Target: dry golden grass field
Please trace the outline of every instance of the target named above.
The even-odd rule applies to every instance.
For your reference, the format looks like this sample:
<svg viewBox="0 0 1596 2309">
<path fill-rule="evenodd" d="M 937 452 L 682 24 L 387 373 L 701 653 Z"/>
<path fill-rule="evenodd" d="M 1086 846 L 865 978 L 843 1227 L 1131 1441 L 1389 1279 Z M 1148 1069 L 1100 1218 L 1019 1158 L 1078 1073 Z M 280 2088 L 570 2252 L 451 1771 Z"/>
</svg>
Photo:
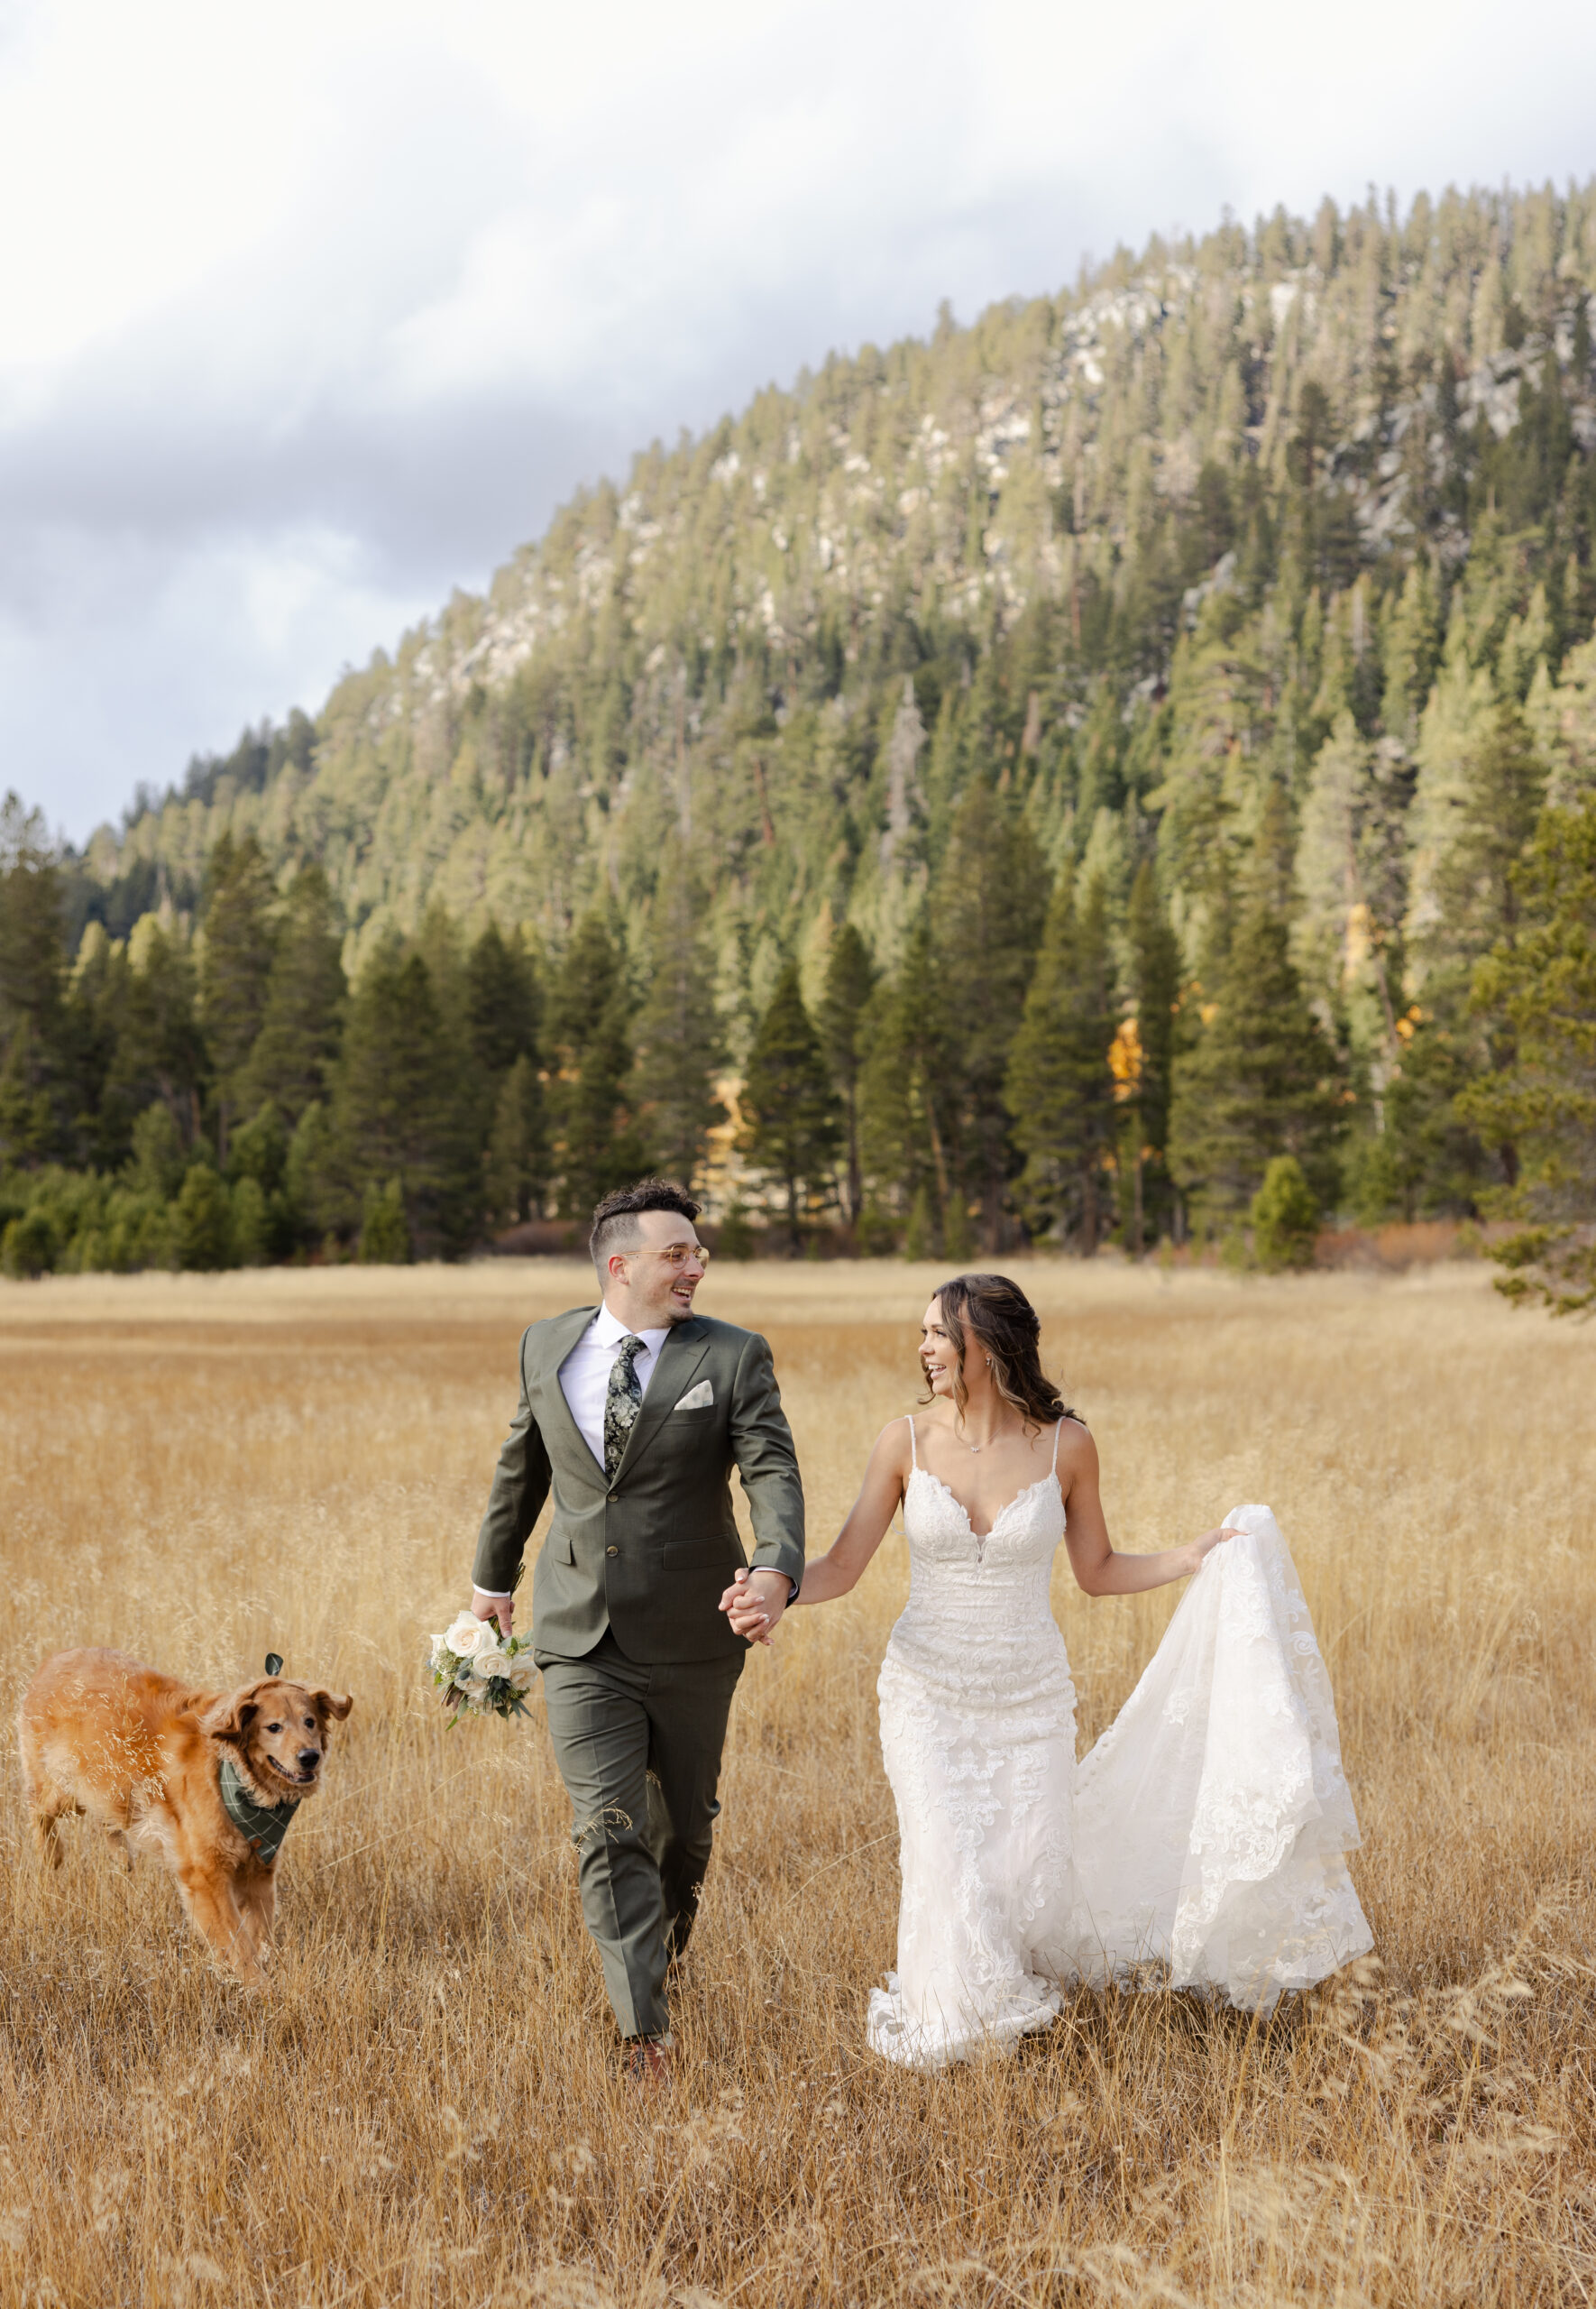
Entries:
<svg viewBox="0 0 1596 2309">
<path fill-rule="evenodd" d="M 1041 1263 L 1022 1270 L 1045 1315 L 1047 1359 L 1098 1435 L 1111 1527 L 1127 1548 L 1169 1545 L 1249 1498 L 1270 1501 L 1294 1549 L 1331 1670 L 1365 1844 L 1353 1863 L 1380 1960 L 1259 2025 L 1179 1997 L 1084 1998 L 1014 2059 L 925 2077 L 886 2068 L 864 2049 L 864 1999 L 894 1950 L 894 1824 L 876 1747 L 875 1670 L 907 1580 L 899 1535 L 845 1603 L 797 1616 L 748 1664 L 732 1720 L 721 1832 L 701 1926 L 675 2002 L 677 2082 L 655 2098 L 625 2082 L 577 1903 L 565 1808 L 541 1722 L 449 1730 L 419 1676 L 424 1636 L 459 1606 L 525 1321 L 592 1295 L 586 1270 L 504 1264 L 469 1268 L 0 1284 L 1 1677 L 14 1696 L 46 1651 L 96 1641 L 220 1688 L 257 1671 L 265 1651 L 356 1694 L 356 1710 L 284 1852 L 276 1982 L 247 1993 L 209 1968 L 151 1862 L 129 1877 L 79 1822 L 57 1879 L 42 1882 L 23 1837 L 12 1746 L 0 1817 L 0 2304 L 271 2304 L 271 2309 L 813 2304 L 1574 2304 L 1596 2296 L 1596 1333 L 1507 1311 L 1472 1265 L 1396 1280 L 1325 1274 L 1274 1282 Z M 812 1547 L 828 1545 L 875 1431 L 915 1394 L 914 1338 L 931 1271 L 890 1266 L 713 1269 L 700 1304 L 771 1335 L 810 1494 Z M 1081 1597 L 1061 1562 L 1056 1595 L 1091 1738 L 1123 1701 L 1175 1600 Z"/>
</svg>

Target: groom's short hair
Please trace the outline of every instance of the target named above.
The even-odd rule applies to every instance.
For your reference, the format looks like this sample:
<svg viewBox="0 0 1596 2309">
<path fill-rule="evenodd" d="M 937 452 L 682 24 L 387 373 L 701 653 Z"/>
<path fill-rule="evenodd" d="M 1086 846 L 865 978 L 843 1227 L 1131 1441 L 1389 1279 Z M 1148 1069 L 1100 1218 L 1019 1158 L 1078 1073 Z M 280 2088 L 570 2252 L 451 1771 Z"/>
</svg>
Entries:
<svg viewBox="0 0 1596 2309">
<path fill-rule="evenodd" d="M 638 1217 L 647 1211 L 665 1210 L 696 1223 L 702 1207 L 679 1183 L 652 1176 L 607 1194 L 595 1205 L 589 1251 L 601 1277 L 610 1255 L 635 1249 L 639 1239 Z"/>
</svg>

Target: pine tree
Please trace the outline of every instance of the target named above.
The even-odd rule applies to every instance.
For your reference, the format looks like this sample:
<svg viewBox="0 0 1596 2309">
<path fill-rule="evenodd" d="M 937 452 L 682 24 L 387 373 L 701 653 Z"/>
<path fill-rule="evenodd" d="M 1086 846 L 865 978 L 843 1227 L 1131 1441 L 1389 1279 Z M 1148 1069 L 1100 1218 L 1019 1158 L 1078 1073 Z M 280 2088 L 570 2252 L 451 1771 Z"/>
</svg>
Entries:
<svg viewBox="0 0 1596 2309">
<path fill-rule="evenodd" d="M 1224 915 L 1234 881 L 1245 864 L 1243 836 L 1270 732 L 1268 705 L 1270 678 L 1245 634 L 1216 634 L 1200 627 L 1197 633 L 1180 641 L 1175 651 L 1166 718 L 1162 782 L 1147 798 L 1159 812 L 1158 854 L 1163 884 L 1182 895 L 1186 920 L 1201 929 Z"/>
<path fill-rule="evenodd" d="M 133 1187 L 162 1201 L 174 1198 L 181 1184 L 186 1165 L 182 1143 L 168 1107 L 157 1099 L 135 1119 L 131 1132 L 127 1177 Z"/>
<path fill-rule="evenodd" d="M 1410 750 L 1415 745 L 1422 715 L 1436 670 L 1440 653 L 1440 625 L 1435 574 L 1427 556 L 1422 555 L 1410 566 L 1395 609 L 1387 624 L 1384 638 L 1384 686 L 1380 714 L 1386 731 Z"/>
<path fill-rule="evenodd" d="M 547 1021 L 551 1065 L 550 1099 L 562 1214 L 583 1219 L 604 1193 L 640 1175 L 647 1157 L 628 1095 L 635 1009 L 620 955 L 601 914 L 594 911 L 577 925 L 553 987 Z"/>
<path fill-rule="evenodd" d="M 410 1238 L 425 1255 L 462 1247 L 477 1225 L 479 1212 L 470 1121 L 460 1097 L 460 1053 L 436 1001 L 426 961 L 393 942 L 374 952 L 354 988 L 336 1079 L 335 1120 L 352 1184 L 362 1194 L 367 1185 L 398 1179 Z"/>
<path fill-rule="evenodd" d="M 834 930 L 828 957 L 826 981 L 817 1023 L 830 1076 L 841 1104 L 846 1164 L 845 1212 L 850 1224 L 857 1224 L 863 1206 L 863 1181 L 859 1127 L 859 1081 L 865 1054 L 864 1030 L 867 1011 L 876 983 L 876 971 L 863 937 L 852 924 L 844 922 Z"/>
<path fill-rule="evenodd" d="M 468 956 L 463 929 L 439 895 L 430 898 L 410 944 L 425 964 L 436 1012 L 455 1052 L 469 1094 L 474 1094 L 480 1107 L 486 1093 L 473 1044 Z"/>
<path fill-rule="evenodd" d="M 641 1128 L 655 1166 L 689 1188 L 702 1165 L 710 1130 L 726 1121 L 726 1109 L 715 1095 L 715 1078 L 725 1059 L 724 1040 L 715 1004 L 711 961 L 703 933 L 704 907 L 686 844 L 674 838 L 662 851 L 649 937 L 649 979 L 647 995 L 637 1015 L 635 1088 Z"/>
<path fill-rule="evenodd" d="M 114 948 L 101 924 L 91 920 L 82 934 L 77 960 L 67 980 L 63 1007 L 63 1035 L 68 1065 L 70 1115 L 64 1149 L 74 1162 L 101 1168 L 112 1168 L 125 1151 L 125 1140 L 115 1144 L 115 1128 L 106 1093 L 107 1080 L 115 1052 L 123 991 L 127 968 L 126 951 Z"/>
<path fill-rule="evenodd" d="M 1596 1305 L 1596 804 L 1577 811 L 1546 811 L 1526 860 L 1513 876 L 1519 913 L 1513 938 L 1501 940 L 1476 971 L 1472 997 L 1496 1048 L 1511 1053 L 1506 1062 L 1467 1086 L 1457 1101 L 1461 1113 L 1490 1146 L 1515 1151 L 1510 1185 L 1487 1199 L 1490 1209 L 1524 1222 L 1521 1232 L 1495 1253 L 1509 1271 L 1497 1286 L 1510 1297 L 1536 1296 L 1555 1312 L 1586 1311 Z"/>
<path fill-rule="evenodd" d="M 903 692 L 883 753 L 886 774 L 885 825 L 880 839 L 880 860 L 884 875 L 903 877 L 910 862 L 917 816 L 925 805 L 917 777 L 917 763 L 925 741 L 925 731 L 915 697 L 913 680 L 905 676 Z"/>
<path fill-rule="evenodd" d="M 1466 1031 L 1418 1012 L 1415 1005 L 1397 1021 L 1399 1059 L 1380 1087 L 1378 1128 L 1353 1140 L 1345 1157 L 1347 1190 L 1353 1215 L 1361 1225 L 1376 1226 L 1389 1219 L 1476 1217 L 1491 1173 L 1486 1149 L 1458 1112 L 1458 1095 L 1472 1077 Z"/>
<path fill-rule="evenodd" d="M 1428 926 L 1426 945 L 1434 976 L 1466 985 L 1475 961 L 1502 938 L 1511 939 L 1518 913 L 1516 869 L 1531 839 L 1544 795 L 1546 773 L 1524 716 L 1515 705 L 1499 704 L 1476 724 L 1465 759 L 1466 779 L 1446 843 L 1434 865 L 1431 885 L 1439 918 Z"/>
<path fill-rule="evenodd" d="M 539 1055 L 540 989 L 538 970 L 519 933 L 508 940 L 491 918 L 469 951 L 465 964 L 465 993 L 468 1033 L 472 1054 L 485 1077 L 496 1085 L 517 1060 L 526 1056 L 536 1069 Z"/>
<path fill-rule="evenodd" d="M 491 918 L 465 957 L 463 986 L 472 1095 L 478 1115 L 477 1136 L 483 1147 L 486 1206 L 500 1226 L 513 1225 L 540 1208 L 547 1167 L 547 1119 L 540 1069 L 541 987 L 537 963 L 519 933 L 508 939 Z"/>
<path fill-rule="evenodd" d="M 1036 966 L 1009 1060 L 1005 1091 L 1015 1142 L 1026 1158 L 1015 1191 L 1032 1232 L 1058 1231 L 1090 1257 L 1105 1230 L 1106 1171 L 1118 1132 L 1114 1080 L 1108 1059 L 1117 1032 L 1104 888 L 1096 877 L 1087 882 L 1077 903 L 1073 875 L 1061 874 L 1051 901 Z"/>
<path fill-rule="evenodd" d="M 1006 1189 L 1015 1165 L 1004 1091 L 1009 1052 L 1021 1016 L 1047 902 L 1046 875 L 1034 844 L 1011 810 L 984 778 L 977 777 L 954 818 L 946 855 L 933 891 L 932 913 L 949 1008 L 948 1027 L 953 1043 L 960 1120 L 961 1194 L 979 1197 L 985 1245 L 991 1251 L 1002 1247 Z"/>
<path fill-rule="evenodd" d="M 1134 1166 L 1128 1234 L 1133 1255 L 1141 1253 L 1149 1235 L 1173 1229 L 1173 1192 L 1168 1167 L 1168 1141 L 1181 980 L 1179 944 L 1160 900 L 1151 861 L 1143 860 L 1133 882 L 1126 920 L 1126 941 L 1135 1014 L 1134 1061 L 1126 1122 L 1131 1133 L 1130 1160 Z"/>
<path fill-rule="evenodd" d="M 208 859 L 199 981 L 200 1017 L 214 1078 L 218 1161 L 226 1167 L 229 1130 L 247 1092 L 246 1068 L 265 1018 L 276 939 L 273 913 L 276 893 L 261 848 L 252 834 L 237 845 L 225 833 Z"/>
<path fill-rule="evenodd" d="M 1294 1154 L 1321 1204 L 1334 1201 L 1336 1184 L 1335 1150 L 1342 1118 L 1337 1056 L 1313 1017 L 1290 960 L 1286 925 L 1256 897 L 1241 915 L 1217 987 L 1213 1009 L 1193 1049 L 1176 1061 L 1169 1151 L 1172 1174 L 1209 1219 L 1234 1218 L 1245 1209 L 1275 1154 Z"/>
<path fill-rule="evenodd" d="M 1407 810 L 1412 785 L 1399 752 L 1362 739 L 1350 713 L 1343 712 L 1314 762 L 1304 806 L 1295 868 L 1299 908 L 1295 943 L 1314 993 L 1332 1013 L 1347 1017 L 1355 1045 L 1364 1052 L 1380 1051 L 1388 1065 L 1397 1054 L 1396 1018 L 1402 989 L 1401 927 L 1407 906 Z"/>
<path fill-rule="evenodd" d="M 360 1198 L 353 1193 L 346 1163 L 340 1149 L 330 1112 L 320 1101 L 313 1101 L 302 1113 L 289 1142 L 284 1170 L 284 1194 L 291 1224 L 304 1243 L 312 1244 L 352 1225 L 361 1210 Z"/>
<path fill-rule="evenodd" d="M 1470 1019 L 1469 989 L 1475 967 L 1493 947 L 1514 943 L 1519 908 L 1518 868 L 1530 840 L 1545 791 L 1546 772 L 1522 713 L 1512 704 L 1498 704 L 1477 723 L 1464 759 L 1465 780 L 1448 842 L 1433 863 L 1430 886 L 1436 915 L 1425 927 L 1420 951 L 1428 964 L 1422 987 L 1425 1007 L 1445 1025 L 1465 1031 Z M 1512 1011 L 1489 1008 L 1471 1015 L 1484 1030 L 1472 1056 L 1473 1064 L 1500 1072 L 1513 1063 Z M 1510 1187 L 1517 1175 L 1517 1152 L 1511 1140 L 1498 1140 L 1497 1155 L 1502 1179 Z"/>
<path fill-rule="evenodd" d="M 0 1164 L 32 1164 L 54 1151 L 65 1117 L 59 1111 L 68 1087 L 65 1043 L 62 890 L 60 872 L 39 814 L 26 812 L 14 792 L 0 805 Z"/>
<path fill-rule="evenodd" d="M 1471 664 L 1462 608 L 1454 615 L 1446 656 L 1422 721 L 1417 750 L 1417 777 L 1408 825 L 1412 852 L 1410 901 L 1405 933 L 1426 1010 L 1442 1006 L 1454 1017 L 1464 1009 L 1472 966 L 1504 931 L 1513 902 L 1509 871 L 1532 833 L 1546 778 L 1527 720 L 1516 706 L 1499 700 L 1489 671 Z"/>
<path fill-rule="evenodd" d="M 1549 767 L 1547 803 L 1563 809 L 1578 808 L 1596 799 L 1596 636 L 1567 653 L 1554 685 L 1544 664 L 1538 671 L 1526 704 L 1526 714 L 1533 730 L 1537 750 Z"/>
<path fill-rule="evenodd" d="M 272 956 L 261 1026 L 241 1085 L 241 1104 L 247 1111 L 271 1102 L 292 1127 L 311 1104 L 327 1099 L 342 1034 L 346 989 L 327 880 L 319 864 L 302 866 L 289 888 Z"/>
<path fill-rule="evenodd" d="M 179 938 L 146 917 L 108 987 L 108 1010 L 115 1022 L 115 1045 L 105 1080 L 102 1117 L 103 1145 L 111 1162 L 119 1162 L 125 1152 L 133 1120 L 158 1096 L 166 1105 L 185 1148 L 193 1146 L 199 1134 L 201 1091 L 206 1077 L 206 1050 L 197 1015 L 197 986 L 191 954 Z"/>
<path fill-rule="evenodd" d="M 530 1060 L 524 1053 L 506 1070 L 496 1092 L 493 1119 L 485 1155 L 485 1186 L 488 1209 L 499 1226 L 507 1228 L 538 1213 L 546 1168 L 546 1121 L 542 1087 Z"/>
<path fill-rule="evenodd" d="M 890 1203 L 905 1218 L 919 1210 L 921 1234 L 942 1241 L 950 1228 L 958 1240 L 957 1067 L 949 1013 L 929 922 L 923 911 L 911 925 L 899 969 L 873 996 L 862 1029 L 866 1053 L 859 1081 L 860 1149 L 867 1202 Z"/>
<path fill-rule="evenodd" d="M 803 1002 L 796 963 L 784 967 L 754 1038 L 740 1096 L 739 1150 L 783 1191 L 791 1246 L 795 1253 L 803 1248 L 803 1219 L 806 1208 L 830 1199 L 831 1169 L 840 1141 L 838 1108 L 819 1039 Z"/>
</svg>

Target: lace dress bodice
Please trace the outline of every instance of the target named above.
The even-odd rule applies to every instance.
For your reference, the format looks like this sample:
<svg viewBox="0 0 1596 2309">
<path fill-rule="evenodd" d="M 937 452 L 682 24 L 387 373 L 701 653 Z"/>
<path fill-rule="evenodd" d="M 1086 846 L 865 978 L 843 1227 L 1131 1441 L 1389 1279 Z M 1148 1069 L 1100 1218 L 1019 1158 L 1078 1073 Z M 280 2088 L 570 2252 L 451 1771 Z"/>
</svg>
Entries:
<svg viewBox="0 0 1596 2309">
<path fill-rule="evenodd" d="M 962 1691 L 976 1698 L 995 1685 L 1007 1694 L 1044 1689 L 1074 1704 L 1064 1643 L 1050 1603 L 1052 1564 L 1064 1531 L 1063 1504 L 1056 1473 L 1057 1435 L 1050 1471 L 1005 1504 L 986 1533 L 976 1533 L 968 1512 L 945 1483 L 918 1463 L 918 1443 L 910 1422 L 913 1466 L 904 1497 L 904 1525 L 910 1550 L 911 1587 L 907 1606 L 893 1632 L 887 1656 L 900 1667 L 941 1685 L 951 1698 Z"/>
<path fill-rule="evenodd" d="M 1266 2010 L 1284 1989 L 1304 1987 L 1372 1945 L 1343 1857 L 1358 1840 L 1326 1677 L 1289 1554 L 1267 1507 L 1237 1508 L 1226 1520 L 1240 1534 L 1215 1551 L 1193 1580 L 1136 1691 L 1077 1773 L 1074 1687 L 1049 1591 L 1066 1516 L 1054 1467 L 1009 1502 L 983 1535 L 948 1486 L 921 1465 L 912 1421 L 912 1467 L 903 1504 L 912 1572 L 909 1600 L 888 1641 L 878 1685 L 883 1755 L 898 1808 L 902 1878 L 897 1969 L 870 1998 L 869 2042 L 890 2059 L 922 2067 L 1002 2047 L 1053 2018 L 1064 1983 L 1169 1980 Z"/>
</svg>

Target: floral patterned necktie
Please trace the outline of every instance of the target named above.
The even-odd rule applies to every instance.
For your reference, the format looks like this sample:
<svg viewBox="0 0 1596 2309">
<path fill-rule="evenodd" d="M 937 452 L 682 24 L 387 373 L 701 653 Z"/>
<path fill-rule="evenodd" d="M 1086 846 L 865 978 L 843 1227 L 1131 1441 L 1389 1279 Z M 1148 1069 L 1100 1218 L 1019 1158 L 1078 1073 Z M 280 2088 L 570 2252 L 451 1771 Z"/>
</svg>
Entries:
<svg viewBox="0 0 1596 2309">
<path fill-rule="evenodd" d="M 642 1403 L 643 1391 L 636 1373 L 636 1358 L 646 1351 L 647 1341 L 632 1334 L 622 1340 L 609 1376 L 603 1426 L 606 1473 L 612 1481 L 618 1470 Z"/>
</svg>

